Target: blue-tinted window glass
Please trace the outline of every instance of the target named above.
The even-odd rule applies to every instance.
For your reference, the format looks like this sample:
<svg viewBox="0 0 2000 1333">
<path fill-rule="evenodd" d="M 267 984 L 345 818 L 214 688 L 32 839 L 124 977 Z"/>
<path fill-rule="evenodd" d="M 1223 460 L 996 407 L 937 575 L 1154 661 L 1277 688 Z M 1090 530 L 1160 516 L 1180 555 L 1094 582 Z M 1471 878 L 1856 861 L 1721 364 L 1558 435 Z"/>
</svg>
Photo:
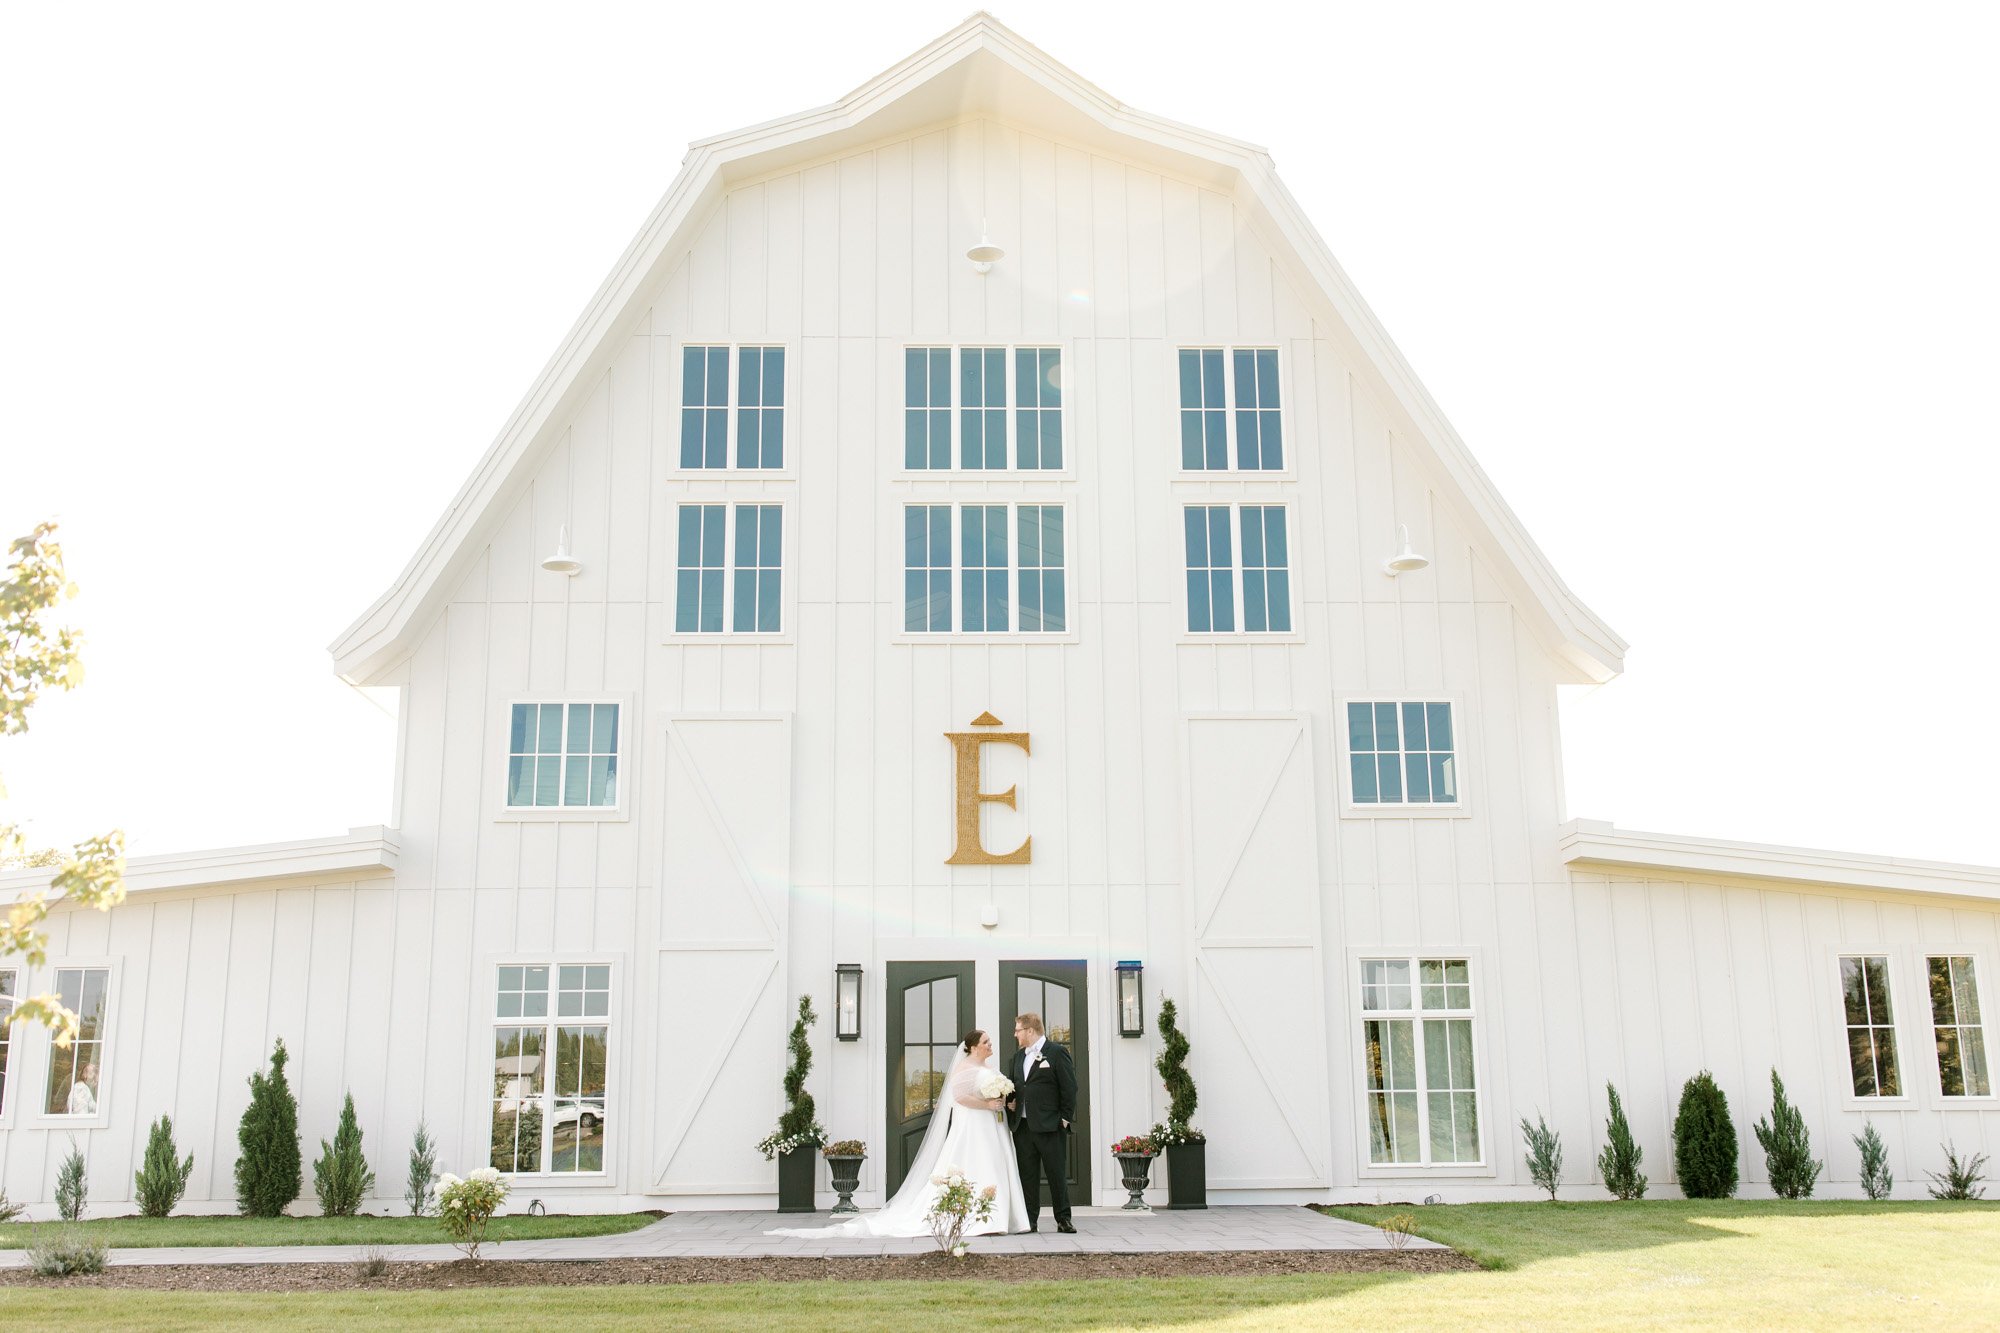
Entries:
<svg viewBox="0 0 2000 1333">
<path fill-rule="evenodd" d="M 1281 506 L 1244 506 L 1241 511 L 1245 629 L 1252 632 L 1289 632 L 1291 625 L 1285 509 Z"/>
<path fill-rule="evenodd" d="M 1007 465 L 1006 421 L 1007 360 L 1005 348 L 964 348 L 960 349 L 961 447 L 961 467 L 969 470 L 1004 469 Z"/>
<path fill-rule="evenodd" d="M 746 347 L 739 349 L 737 466 L 741 468 L 780 468 L 784 465 L 783 440 L 785 353 L 784 347 Z"/>
<path fill-rule="evenodd" d="M 612 704 L 513 704 L 510 717 L 506 804 L 516 807 L 611 805 L 616 802 L 615 779 L 618 705 Z M 593 766 L 601 771 L 601 781 L 591 778 Z"/>
<path fill-rule="evenodd" d="M 1187 470 L 1226 470 L 1229 466 L 1227 450 L 1227 416 L 1225 408 L 1225 363 L 1221 349 L 1180 349 L 1180 371 L 1182 467 Z"/>
<path fill-rule="evenodd" d="M 781 627 L 782 506 L 738 504 L 735 508 L 737 522 L 733 565 L 734 599 L 731 624 L 735 632 L 777 632 Z"/>
<path fill-rule="evenodd" d="M 960 574 L 961 578 L 963 629 L 969 632 L 1003 632 L 1010 629 L 1007 586 L 1008 576 L 1007 505 L 966 505 L 961 507 Z"/>
<path fill-rule="evenodd" d="M 1412 701 L 1403 703 L 1349 702 L 1347 712 L 1353 799 L 1355 803 L 1455 804 L 1458 800 L 1452 709 L 1448 702 Z"/>
<path fill-rule="evenodd" d="M 943 347 L 906 349 L 905 467 L 909 469 L 946 469 L 950 468 L 951 349 Z"/>
<path fill-rule="evenodd" d="M 1277 356 L 1275 349 L 1236 349 L 1232 355 L 1235 397 L 1235 419 L 1237 434 L 1237 467 L 1246 470 L 1274 470 L 1283 468 L 1283 452 L 1279 403 Z"/>
<path fill-rule="evenodd" d="M 1017 563 L 1019 571 L 1019 628 L 1023 631 L 1060 631 L 1066 628 L 1064 508 L 1056 505 L 1022 505 L 1017 508 Z"/>
<path fill-rule="evenodd" d="M 680 505 L 678 515 L 676 586 L 676 631 L 687 633 L 721 632 L 723 625 L 724 531 L 727 507 L 719 504 Z"/>
<path fill-rule="evenodd" d="M 685 468 L 720 468 L 726 465 L 729 348 L 725 346 L 688 346 L 684 348 L 682 377 L 683 407 L 680 465 Z"/>
<path fill-rule="evenodd" d="M 950 528 L 951 510 L 949 505 L 909 505 L 905 507 L 905 631 L 910 632 L 949 632 L 952 628 L 952 570 Z"/>
<path fill-rule="evenodd" d="M 1188 506 L 1185 521 L 1186 553 L 1190 632 L 1227 632 L 1235 630 L 1233 545 L 1230 530 L 1230 506 Z"/>
<path fill-rule="evenodd" d="M 1060 351 L 1055 348 L 1018 348 L 1015 353 L 1017 467 L 1024 469 L 1060 469 L 1063 465 Z"/>
</svg>

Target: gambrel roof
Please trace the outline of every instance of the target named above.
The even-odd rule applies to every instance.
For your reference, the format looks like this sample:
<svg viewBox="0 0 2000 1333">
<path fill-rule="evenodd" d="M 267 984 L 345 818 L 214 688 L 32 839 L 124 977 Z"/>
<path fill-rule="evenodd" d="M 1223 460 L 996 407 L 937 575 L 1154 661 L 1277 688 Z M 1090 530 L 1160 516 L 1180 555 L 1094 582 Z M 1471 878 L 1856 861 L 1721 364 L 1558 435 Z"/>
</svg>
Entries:
<svg viewBox="0 0 2000 1333">
<path fill-rule="evenodd" d="M 1483 473 L 1279 179 L 1266 150 L 1131 109 L 1061 65 L 983 12 L 827 107 L 694 143 L 674 182 L 396 583 L 330 646 L 338 674 L 355 683 L 378 682 L 404 660 L 547 452 L 572 408 L 590 391 L 715 202 L 732 184 L 973 114 L 991 114 L 1152 166 L 1230 195 L 1244 208 L 1325 328 L 1357 366 L 1373 368 L 1391 427 L 1423 463 L 1431 484 L 1451 501 L 1539 639 L 1581 683 L 1606 681 L 1621 670 L 1625 643 L 1571 593 Z"/>
</svg>

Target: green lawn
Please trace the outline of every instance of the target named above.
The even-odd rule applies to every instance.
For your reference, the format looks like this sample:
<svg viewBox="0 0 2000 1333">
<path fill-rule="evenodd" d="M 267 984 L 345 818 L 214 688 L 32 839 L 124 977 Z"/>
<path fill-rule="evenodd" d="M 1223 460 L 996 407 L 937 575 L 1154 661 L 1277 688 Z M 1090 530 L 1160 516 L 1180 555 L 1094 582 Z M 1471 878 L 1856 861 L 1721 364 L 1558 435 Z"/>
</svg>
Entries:
<svg viewBox="0 0 2000 1333">
<path fill-rule="evenodd" d="M 1533 1326 L 1537 1328 L 1761 1327 L 2000 1327 L 2000 1205 L 1689 1203 L 1643 1203 L 1482 1205 L 1415 1210 L 1425 1234 L 1459 1244 L 1495 1269 L 1433 1276 L 1374 1275 L 1049 1283 L 824 1282 L 691 1287 L 541 1288 L 257 1297 L 105 1290 L 2 1289 L 12 1325 L 22 1327 L 194 1329 L 239 1322 L 280 1329 L 329 1327 L 363 1320 L 381 1326 L 474 1329 L 554 1323 L 599 1329 L 738 1327 L 754 1322 L 761 1332 L 958 1326 L 1060 1330 L 1140 1328 L 1367 1329 Z M 1396 1210 L 1357 1207 L 1338 1212 L 1364 1221 Z"/>
<path fill-rule="evenodd" d="M 405 1217 L 288 1217 L 265 1219 L 228 1216 L 151 1219 L 135 1217 L 91 1220 L 74 1225 L 112 1247 L 355 1245 L 442 1243 L 450 1240 L 436 1220 Z M 488 1240 L 508 1240 L 617 1234 L 638 1229 L 658 1219 L 643 1213 L 594 1216 L 503 1216 L 491 1220 Z M 0 1223 L 0 1250 L 26 1247 L 36 1227 L 49 1228 L 60 1224 Z"/>
</svg>

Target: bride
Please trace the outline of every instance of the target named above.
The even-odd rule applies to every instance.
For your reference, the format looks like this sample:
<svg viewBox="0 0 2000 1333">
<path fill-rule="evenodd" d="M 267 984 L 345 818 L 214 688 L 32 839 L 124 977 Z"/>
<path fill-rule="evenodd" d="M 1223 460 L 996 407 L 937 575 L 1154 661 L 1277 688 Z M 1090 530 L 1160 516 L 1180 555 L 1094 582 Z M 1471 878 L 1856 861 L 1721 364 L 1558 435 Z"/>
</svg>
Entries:
<svg viewBox="0 0 2000 1333">
<path fill-rule="evenodd" d="M 997 1190 L 991 1215 L 983 1224 L 969 1217 L 964 1232 L 967 1236 L 1027 1231 L 1028 1223 L 1013 1138 L 1007 1131 L 1004 1099 L 979 1096 L 979 1076 L 991 1072 L 994 1049 L 987 1033 L 976 1028 L 965 1035 L 933 1112 L 929 1127 L 901 1187 L 881 1211 L 828 1227 L 812 1229 L 778 1229 L 765 1234 L 814 1237 L 843 1236 L 918 1237 L 932 1234 L 927 1215 L 941 1188 L 930 1181 L 945 1166 L 956 1166 L 978 1188 L 991 1184 Z"/>
</svg>

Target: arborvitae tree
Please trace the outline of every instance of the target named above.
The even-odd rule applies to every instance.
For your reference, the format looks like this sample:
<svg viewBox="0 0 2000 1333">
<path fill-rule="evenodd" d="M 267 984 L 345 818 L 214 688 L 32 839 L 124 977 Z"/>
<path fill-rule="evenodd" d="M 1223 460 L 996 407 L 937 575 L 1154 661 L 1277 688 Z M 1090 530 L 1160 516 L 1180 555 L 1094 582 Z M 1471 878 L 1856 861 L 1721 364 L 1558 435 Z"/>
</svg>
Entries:
<svg viewBox="0 0 2000 1333">
<path fill-rule="evenodd" d="M 1766 1153 L 1768 1174 L 1773 1191 L 1781 1198 L 1798 1199 L 1809 1197 L 1824 1164 L 1812 1158 L 1808 1130 L 1801 1112 L 1789 1103 L 1779 1074 L 1772 1068 L 1773 1106 L 1770 1121 L 1759 1120 L 1753 1128 Z"/>
<path fill-rule="evenodd" d="M 193 1155 L 179 1160 L 170 1118 L 163 1115 L 152 1125 L 142 1167 L 135 1177 L 135 1197 L 142 1215 L 149 1218 L 167 1218 L 184 1194 L 193 1164 Z"/>
<path fill-rule="evenodd" d="M 239 1210 L 246 1216 L 279 1217 L 299 1196 L 302 1186 L 302 1164 L 297 1125 L 297 1105 L 284 1072 L 288 1057 L 281 1038 L 274 1044 L 269 1074 L 253 1073 L 250 1077 L 251 1099 L 239 1125 L 239 1155 L 235 1171 Z"/>
<path fill-rule="evenodd" d="M 1598 1159 L 1598 1166 L 1606 1189 L 1621 1201 L 1643 1198 L 1648 1183 L 1647 1178 L 1639 1169 L 1644 1153 L 1635 1140 L 1615 1086 L 1607 1083 L 1610 1112 L 1607 1128 L 1607 1144 Z"/>
<path fill-rule="evenodd" d="M 1738 1142 L 1725 1095 L 1706 1070 L 1686 1082 L 1673 1127 L 1675 1165 L 1683 1193 L 1689 1198 L 1732 1198 L 1738 1183 Z"/>
<path fill-rule="evenodd" d="M 1196 1084 L 1185 1066 L 1190 1047 L 1187 1038 L 1177 1025 L 1177 1008 L 1172 1000 L 1163 996 L 1158 1015 L 1157 1026 L 1161 1039 L 1161 1050 L 1155 1066 L 1170 1097 L 1165 1139 L 1167 1143 L 1203 1141 L 1204 1136 L 1191 1125 L 1198 1103 Z"/>
<path fill-rule="evenodd" d="M 335 1217 L 353 1216 L 375 1182 L 375 1175 L 368 1169 L 352 1096 L 350 1092 L 346 1097 L 334 1140 L 330 1143 L 322 1139 L 322 1154 L 314 1166 L 315 1189 L 324 1216 Z"/>
<path fill-rule="evenodd" d="M 1550 1129 L 1538 1110 L 1537 1123 L 1531 1126 L 1524 1117 L 1520 1122 L 1527 1146 L 1526 1162 L 1532 1182 L 1547 1191 L 1552 1202 L 1557 1198 L 1563 1157 L 1559 1133 Z"/>
<path fill-rule="evenodd" d="M 413 1217 L 425 1217 L 435 1202 L 436 1194 L 437 1158 L 436 1145 L 429 1137 L 426 1125 L 421 1119 L 415 1131 L 409 1159 L 405 1198 Z"/>
<path fill-rule="evenodd" d="M 1861 1183 L 1865 1193 L 1872 1201 L 1889 1198 L 1893 1187 L 1893 1176 L 1888 1167 L 1886 1146 L 1871 1121 L 1865 1121 L 1863 1134 L 1852 1136 L 1860 1154 L 1862 1170 Z"/>
<path fill-rule="evenodd" d="M 825 1130 L 817 1123 L 815 1102 L 806 1088 L 806 1080 L 813 1060 L 808 1030 L 818 1020 L 809 994 L 800 997 L 797 1017 L 788 1039 L 790 1061 L 783 1083 L 787 1103 L 776 1130 L 758 1145 L 768 1158 L 790 1152 L 800 1147 L 818 1145 L 826 1140 Z"/>
<path fill-rule="evenodd" d="M 87 1201 L 87 1168 L 85 1158 L 72 1138 L 69 1152 L 60 1165 L 55 1190 L 55 1198 L 61 1220 L 72 1222 L 80 1220 Z"/>
</svg>

